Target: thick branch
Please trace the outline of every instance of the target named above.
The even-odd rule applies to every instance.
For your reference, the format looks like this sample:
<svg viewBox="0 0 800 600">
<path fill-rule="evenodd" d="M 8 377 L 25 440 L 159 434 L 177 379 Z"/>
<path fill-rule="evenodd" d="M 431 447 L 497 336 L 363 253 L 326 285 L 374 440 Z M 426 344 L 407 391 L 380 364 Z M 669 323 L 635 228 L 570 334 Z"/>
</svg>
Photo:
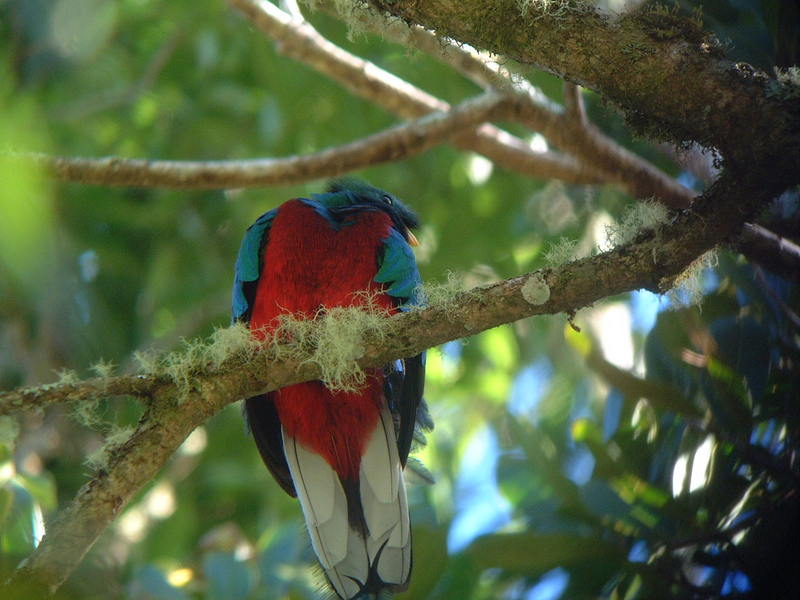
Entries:
<svg viewBox="0 0 800 600">
<path fill-rule="evenodd" d="M 32 159 L 55 176 L 66 181 L 109 186 L 136 186 L 197 189 L 241 188 L 295 183 L 343 174 L 367 166 L 411 157 L 439 144 L 466 129 L 470 129 L 483 122 L 503 115 L 510 108 L 510 101 L 494 93 L 489 93 L 452 108 L 448 113 L 432 113 L 418 119 L 344 145 L 323 150 L 312 154 L 275 159 L 260 159 L 236 161 L 162 161 L 113 157 L 97 158 L 78 158 L 54 157 L 40 154 L 16 155 L 21 159 Z"/>
<path fill-rule="evenodd" d="M 648 5 L 617 18 L 603 13 L 587 2 L 526 3 L 526 9 L 521 11 L 519 2 L 496 0 L 432 0 L 424 3 L 413 0 L 371 0 L 371 4 L 403 19 L 475 47 L 485 49 L 543 69 L 598 92 L 623 108 L 630 119 L 649 131 L 677 143 L 695 141 L 704 146 L 717 148 L 740 168 L 751 166 L 753 156 L 772 158 L 773 168 L 800 176 L 800 130 L 797 119 L 782 102 L 768 93 L 768 80 L 723 58 L 711 39 L 689 20 L 652 9 Z"/>
<path fill-rule="evenodd" d="M 377 367 L 397 357 L 414 355 L 424 349 L 505 323 L 536 315 L 572 311 L 610 296 L 641 288 L 664 290 L 689 263 L 716 244 L 738 233 L 744 221 L 752 216 L 785 182 L 760 182 L 757 186 L 726 174 L 712 186 L 691 212 L 684 213 L 656 234 L 643 235 L 636 243 L 608 253 L 526 275 L 464 293 L 452 302 L 392 317 L 393 326 L 382 336 L 365 340 L 361 367 Z M 124 507 L 136 491 L 149 481 L 195 427 L 232 401 L 321 376 L 316 365 L 277 359 L 266 349 L 238 368 L 209 374 L 197 373 L 192 389 L 180 396 L 174 383 L 153 380 L 149 407 L 133 437 L 112 454 L 109 466 L 81 489 L 72 504 L 48 527 L 45 538 L 10 583 L 35 582 L 51 592 L 66 579 L 103 530 Z"/>
<path fill-rule="evenodd" d="M 320 7 L 335 17 L 345 21 L 361 30 L 366 30 L 410 49 L 422 51 L 450 66 L 479 86 L 486 89 L 507 90 L 514 89 L 527 92 L 555 112 L 559 111 L 560 107 L 526 79 L 510 72 L 499 63 L 469 47 L 449 39 L 438 37 L 433 32 L 416 25 L 408 25 L 401 20 L 393 17 L 387 17 L 368 5 L 339 6 L 327 4 Z"/>
</svg>

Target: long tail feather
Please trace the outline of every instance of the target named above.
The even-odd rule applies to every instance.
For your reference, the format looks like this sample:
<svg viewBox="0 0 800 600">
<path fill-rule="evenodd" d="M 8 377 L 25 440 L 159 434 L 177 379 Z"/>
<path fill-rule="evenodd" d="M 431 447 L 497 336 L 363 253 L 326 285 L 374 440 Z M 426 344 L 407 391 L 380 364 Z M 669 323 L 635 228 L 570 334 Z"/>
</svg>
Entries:
<svg viewBox="0 0 800 600">
<path fill-rule="evenodd" d="M 284 449 L 296 492 L 302 507 L 313 548 L 336 593 L 345 600 L 379 592 L 383 589 L 403 589 L 407 584 L 411 568 L 411 535 L 406 494 L 392 416 L 384 400 L 380 418 L 366 445 L 359 472 L 359 482 L 344 482 L 324 459 L 283 432 Z"/>
</svg>

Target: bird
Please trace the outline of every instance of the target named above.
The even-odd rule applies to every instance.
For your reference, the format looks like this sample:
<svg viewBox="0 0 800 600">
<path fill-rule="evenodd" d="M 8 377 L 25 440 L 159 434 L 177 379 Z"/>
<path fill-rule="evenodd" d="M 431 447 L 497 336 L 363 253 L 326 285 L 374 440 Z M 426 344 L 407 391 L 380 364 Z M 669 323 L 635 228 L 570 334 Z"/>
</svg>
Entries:
<svg viewBox="0 0 800 600">
<path fill-rule="evenodd" d="M 407 589 L 411 571 L 411 531 L 404 472 L 415 431 L 432 427 L 423 396 L 426 357 L 421 353 L 366 372 L 366 383 L 356 391 L 331 390 L 320 381 L 307 381 L 244 400 L 243 411 L 261 458 L 279 485 L 290 495 L 299 499 L 313 550 L 332 589 L 340 599 L 370 598 Z M 260 216 L 245 232 L 236 262 L 232 299 L 233 321 L 246 323 L 253 335 L 265 339 L 277 330 L 282 314 L 301 319 L 314 319 L 332 307 L 363 306 L 370 301 L 389 314 L 406 311 L 422 303 L 421 280 L 412 247 L 419 244 L 412 230 L 420 225 L 414 212 L 396 197 L 359 179 L 350 177 L 332 181 L 324 193 L 291 199 Z"/>
</svg>

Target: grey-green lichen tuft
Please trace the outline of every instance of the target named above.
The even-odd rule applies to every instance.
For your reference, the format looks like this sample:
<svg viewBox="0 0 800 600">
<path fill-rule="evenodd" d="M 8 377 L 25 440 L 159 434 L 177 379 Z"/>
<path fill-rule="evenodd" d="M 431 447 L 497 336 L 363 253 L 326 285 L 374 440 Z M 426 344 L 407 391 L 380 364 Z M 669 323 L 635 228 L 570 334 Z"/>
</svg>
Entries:
<svg viewBox="0 0 800 600">
<path fill-rule="evenodd" d="M 618 224 L 607 226 L 606 230 L 607 240 L 612 247 L 622 246 L 635 240 L 638 235 L 647 230 L 658 230 L 661 226 L 666 224 L 669 220 L 669 210 L 660 202 L 653 200 L 645 200 L 631 205 L 623 214 Z"/>
<path fill-rule="evenodd" d="M 104 378 L 111 377 L 114 373 L 116 366 L 113 362 L 102 359 L 90 366 L 90 370 L 95 373 L 96 377 Z"/>
<path fill-rule="evenodd" d="M 242 364 L 252 357 L 259 345 L 245 325 L 238 323 L 230 327 L 217 329 L 207 340 L 184 340 L 182 347 L 175 351 L 160 355 L 150 352 L 138 352 L 134 354 L 141 374 L 165 377 L 177 385 L 183 396 L 192 389 L 195 377 L 199 374 L 233 368 L 238 364 Z"/>
<path fill-rule="evenodd" d="M 114 425 L 106 436 L 102 445 L 95 451 L 91 453 L 86 457 L 85 462 L 88 467 L 94 471 L 108 470 L 109 462 L 115 451 L 128 441 L 134 432 L 133 427 L 121 427 Z"/>
<path fill-rule="evenodd" d="M 573 261 L 577 258 L 578 242 L 562 236 L 557 243 L 551 243 L 548 249 L 544 254 L 544 259 L 547 265 L 552 268 L 558 267 Z"/>
<path fill-rule="evenodd" d="M 454 272 L 448 272 L 445 281 L 438 281 L 426 282 L 420 285 L 417 292 L 422 301 L 422 303 L 414 309 L 423 309 L 429 306 L 436 306 L 446 310 L 450 308 L 461 294 L 469 292 L 464 292 L 464 279 L 462 275 Z"/>
<path fill-rule="evenodd" d="M 61 369 L 56 372 L 58 385 L 70 385 L 78 383 L 80 379 L 75 371 L 70 369 Z"/>
</svg>

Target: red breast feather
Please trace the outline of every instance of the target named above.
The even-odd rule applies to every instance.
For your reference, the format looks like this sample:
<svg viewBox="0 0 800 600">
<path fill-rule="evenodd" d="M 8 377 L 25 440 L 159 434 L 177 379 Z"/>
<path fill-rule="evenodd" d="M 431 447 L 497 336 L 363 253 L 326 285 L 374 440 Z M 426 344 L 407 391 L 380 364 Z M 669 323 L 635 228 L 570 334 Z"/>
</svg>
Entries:
<svg viewBox="0 0 800 600">
<path fill-rule="evenodd" d="M 321 307 L 361 305 L 365 302 L 364 294 L 353 294 L 363 290 L 379 292 L 383 286 L 373 281 L 377 268 L 378 253 L 391 225 L 391 219 L 381 211 L 360 212 L 354 220 L 337 231 L 310 206 L 299 200 L 291 200 L 281 207 L 272 225 L 250 323 L 251 329 L 274 329 L 279 314 L 313 317 Z M 332 392 L 319 382 L 308 382 L 280 389 L 275 395 L 276 408 L 285 432 L 321 455 L 344 478 L 355 478 L 366 439 L 377 424 L 382 398 L 382 375 L 377 371 L 369 374 L 367 386 L 357 392 Z M 394 311 L 390 296 L 381 293 L 375 300 L 389 311 Z"/>
</svg>

